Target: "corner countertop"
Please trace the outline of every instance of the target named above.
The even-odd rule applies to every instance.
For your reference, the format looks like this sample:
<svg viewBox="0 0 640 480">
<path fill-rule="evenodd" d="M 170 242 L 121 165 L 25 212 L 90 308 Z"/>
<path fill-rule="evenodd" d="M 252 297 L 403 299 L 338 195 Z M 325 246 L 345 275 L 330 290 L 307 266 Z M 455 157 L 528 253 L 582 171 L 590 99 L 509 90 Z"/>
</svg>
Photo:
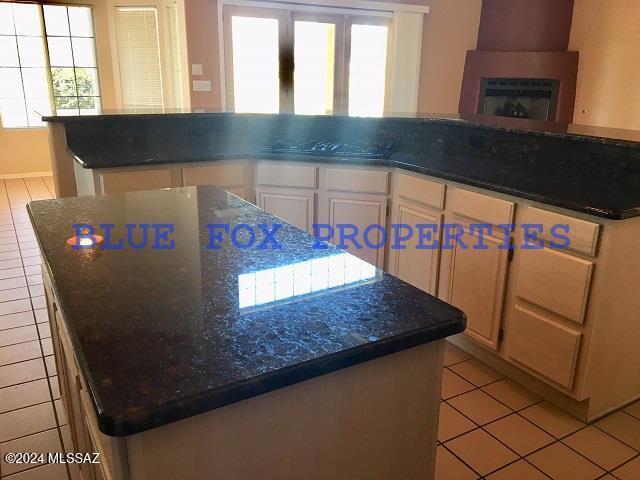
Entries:
<svg viewBox="0 0 640 480">
<path fill-rule="evenodd" d="M 113 436 L 127 436 L 343 368 L 461 332 L 466 324 L 463 312 L 334 247 L 312 248 L 316 239 L 231 194 L 214 187 L 187 187 L 99 197 L 84 197 L 30 202 L 28 211 L 69 332 L 79 365 L 90 391 L 101 432 Z M 115 238 L 126 238 L 124 223 L 175 224 L 175 249 L 159 250 L 150 248 L 113 250 L 98 249 L 75 250 L 64 242 L 74 234 L 73 223 L 115 224 Z M 205 225 L 215 223 L 258 225 L 284 224 L 276 236 L 282 249 L 240 250 L 225 239 L 218 250 L 207 248 L 209 233 Z"/>
</svg>

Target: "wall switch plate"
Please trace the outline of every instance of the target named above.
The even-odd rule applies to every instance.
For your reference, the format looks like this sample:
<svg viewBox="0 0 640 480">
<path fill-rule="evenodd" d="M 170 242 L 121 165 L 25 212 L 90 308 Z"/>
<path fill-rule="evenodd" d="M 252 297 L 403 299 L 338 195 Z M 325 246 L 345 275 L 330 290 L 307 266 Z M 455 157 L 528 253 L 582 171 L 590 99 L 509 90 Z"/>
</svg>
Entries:
<svg viewBox="0 0 640 480">
<path fill-rule="evenodd" d="M 203 65 L 201 64 L 192 64 L 191 68 L 192 70 L 192 75 L 202 75 L 203 73 Z"/>
<path fill-rule="evenodd" d="M 198 80 L 194 80 L 193 83 L 193 91 L 196 92 L 210 92 L 212 89 L 212 85 L 211 81 Z"/>
</svg>

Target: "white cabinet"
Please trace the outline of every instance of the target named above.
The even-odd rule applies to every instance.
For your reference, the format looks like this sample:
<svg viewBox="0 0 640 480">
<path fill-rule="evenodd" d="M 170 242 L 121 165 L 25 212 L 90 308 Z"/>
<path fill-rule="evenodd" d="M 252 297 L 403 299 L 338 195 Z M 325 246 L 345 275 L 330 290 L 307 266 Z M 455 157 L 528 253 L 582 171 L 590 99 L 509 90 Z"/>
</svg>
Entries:
<svg viewBox="0 0 640 480">
<path fill-rule="evenodd" d="M 328 224 L 334 228 L 334 238 L 332 243 L 339 246 L 347 246 L 346 251 L 380 268 L 384 266 L 385 235 L 382 230 L 386 228 L 387 205 L 389 200 L 385 197 L 375 195 L 342 193 L 329 191 L 326 195 L 326 206 L 328 210 Z M 360 249 L 356 248 L 355 244 L 360 245 Z M 353 236 L 353 241 L 348 237 Z"/>
<path fill-rule="evenodd" d="M 164 169 L 148 169 L 131 171 L 127 170 L 110 172 L 101 172 L 99 176 L 100 188 L 100 193 L 104 194 L 123 193 L 131 191 L 159 189 L 172 187 L 172 172 L 170 168 Z"/>
<path fill-rule="evenodd" d="M 394 239 L 390 238 L 388 242 L 390 246 L 390 270 L 395 276 L 428 293 L 436 296 L 440 252 L 440 248 L 418 249 L 418 225 L 435 225 L 436 232 L 432 242 L 424 242 L 425 244 L 438 246 L 442 224 L 442 214 L 430 210 L 414 203 L 401 200 L 396 203 L 393 223 L 399 225 L 405 225 L 413 229 L 413 234 L 407 242 L 394 246 Z M 398 231 L 402 235 L 407 235 L 407 231 Z"/>
<path fill-rule="evenodd" d="M 443 264 L 440 296 L 464 311 L 467 316 L 467 328 L 465 334 L 486 347 L 497 350 L 499 345 L 504 300 L 509 260 L 509 250 L 499 247 L 509 243 L 498 225 L 512 223 L 515 204 L 511 202 L 457 188 L 450 194 L 451 206 L 451 213 L 447 218 L 447 223 L 460 225 L 465 233 L 454 239 L 449 247 L 443 250 Z M 478 228 L 471 231 L 470 224 L 492 225 L 491 234 Z M 485 249 L 473 248 L 482 243 L 489 247 Z"/>
<path fill-rule="evenodd" d="M 262 209 L 307 232 L 313 233 L 313 225 L 315 222 L 315 199 L 316 195 L 314 191 L 291 189 L 256 189 L 257 205 Z"/>
<path fill-rule="evenodd" d="M 201 186 L 212 185 L 226 190 L 242 198 L 250 198 L 245 189 L 245 180 L 244 167 L 243 163 L 230 163 L 224 164 L 193 166 L 182 168 L 182 185 L 187 186 Z"/>
</svg>

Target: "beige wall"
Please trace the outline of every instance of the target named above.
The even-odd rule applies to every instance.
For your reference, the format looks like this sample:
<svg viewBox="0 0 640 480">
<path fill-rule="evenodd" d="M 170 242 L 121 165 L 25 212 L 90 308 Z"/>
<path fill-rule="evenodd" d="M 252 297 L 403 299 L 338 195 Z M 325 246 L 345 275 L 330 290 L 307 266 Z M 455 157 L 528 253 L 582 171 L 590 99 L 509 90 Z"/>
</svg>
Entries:
<svg viewBox="0 0 640 480">
<path fill-rule="evenodd" d="M 596 0 L 575 0 L 573 22 L 569 49 L 579 51 L 580 55 L 574 123 L 630 129 L 640 129 L 640 117 L 636 107 L 640 104 L 640 65 L 638 54 L 640 43 L 640 2 L 636 0 L 608 0 L 604 2 Z"/>
<path fill-rule="evenodd" d="M 0 176 L 7 176 L 51 171 L 51 163 L 48 145 L 48 136 L 46 128 L 18 129 L 0 129 Z M 88 5 L 92 5 L 94 9 L 94 24 L 96 36 L 96 45 L 98 56 L 98 63 L 103 109 L 115 109 L 115 98 L 113 72 L 109 42 L 106 0 L 67 0 L 58 2 L 52 1 L 47 3 L 58 3 Z"/>
<path fill-rule="evenodd" d="M 466 51 L 475 48 L 480 16 L 481 0 L 386 0 L 398 3 L 424 4 L 431 6 L 431 14 L 425 16 L 421 79 L 418 106 L 418 110 L 423 113 L 452 113 L 457 112 Z M 203 75 L 189 79 L 212 80 L 213 88 L 211 92 L 191 92 L 192 108 L 220 108 L 220 64 L 217 25 L 217 0 L 187 0 L 186 7 L 187 39 L 189 64 L 196 63 L 203 65 Z"/>
</svg>

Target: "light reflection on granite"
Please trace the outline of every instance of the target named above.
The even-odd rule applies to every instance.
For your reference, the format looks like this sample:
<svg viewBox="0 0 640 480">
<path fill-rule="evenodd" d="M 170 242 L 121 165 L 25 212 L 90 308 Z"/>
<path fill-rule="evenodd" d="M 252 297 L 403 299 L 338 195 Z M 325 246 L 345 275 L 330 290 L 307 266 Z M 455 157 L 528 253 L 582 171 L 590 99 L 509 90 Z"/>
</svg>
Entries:
<svg viewBox="0 0 640 480">
<path fill-rule="evenodd" d="M 87 380 L 98 415 L 100 429 L 108 435 L 127 435 L 215 408 L 338 369 L 460 332 L 466 323 L 461 311 L 385 273 L 369 270 L 357 282 L 253 307 L 239 308 L 239 285 L 248 274 L 303 262 L 339 262 L 345 252 L 332 247 L 322 250 L 312 248 L 316 239 L 286 223 L 277 234 L 282 250 L 238 250 L 226 239 L 219 250 L 206 249 L 209 241 L 206 223 L 222 223 L 255 225 L 281 223 L 279 219 L 228 193 L 213 187 L 191 187 L 99 197 L 84 197 L 33 202 L 28 206 L 46 266 L 51 272 L 81 368 Z M 175 250 L 99 250 L 74 250 L 64 242 L 73 234 L 72 223 L 116 223 L 115 235 L 123 235 L 125 223 L 175 223 Z"/>
</svg>

